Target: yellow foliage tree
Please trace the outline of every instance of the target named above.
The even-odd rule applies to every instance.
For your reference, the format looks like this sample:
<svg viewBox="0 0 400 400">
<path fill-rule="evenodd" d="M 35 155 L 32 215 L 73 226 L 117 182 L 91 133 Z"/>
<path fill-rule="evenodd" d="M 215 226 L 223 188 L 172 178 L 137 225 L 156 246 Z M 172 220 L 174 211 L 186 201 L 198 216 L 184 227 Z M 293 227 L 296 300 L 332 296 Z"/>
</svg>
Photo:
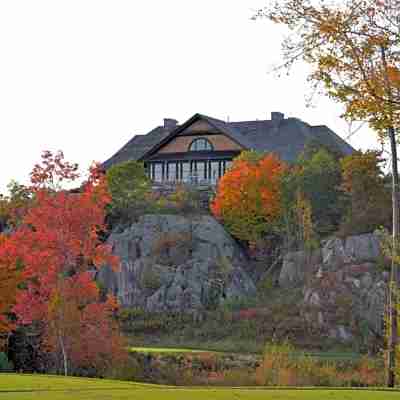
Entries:
<svg viewBox="0 0 400 400">
<path fill-rule="evenodd" d="M 286 67 L 290 67 L 298 60 L 306 61 L 311 67 L 310 81 L 316 89 L 322 89 L 330 97 L 344 105 L 345 109 L 344 117 L 351 121 L 358 120 L 368 121 L 371 127 L 375 129 L 383 141 L 388 139 L 391 151 L 393 184 L 393 248 L 395 252 L 400 235 L 400 207 L 399 177 L 397 159 L 396 131 L 400 128 L 400 67 L 399 32 L 400 8 L 397 0 L 346 0 L 329 2 L 308 0 L 279 0 L 260 10 L 255 17 L 265 17 L 274 22 L 288 27 L 292 33 L 283 45 Z M 399 282 L 399 272 L 394 262 L 397 254 L 393 254 L 390 303 L 390 337 L 388 349 L 388 386 L 393 387 L 395 383 L 395 356 L 398 339 L 397 330 L 397 289 Z"/>
</svg>

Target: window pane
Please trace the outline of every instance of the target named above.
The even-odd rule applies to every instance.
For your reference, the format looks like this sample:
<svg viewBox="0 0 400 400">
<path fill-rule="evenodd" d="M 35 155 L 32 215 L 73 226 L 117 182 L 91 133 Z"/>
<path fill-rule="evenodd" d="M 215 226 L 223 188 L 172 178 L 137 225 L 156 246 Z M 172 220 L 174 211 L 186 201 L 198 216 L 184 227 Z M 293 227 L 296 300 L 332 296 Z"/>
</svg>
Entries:
<svg viewBox="0 0 400 400">
<path fill-rule="evenodd" d="M 155 164 L 154 177 L 154 181 L 157 182 L 162 182 L 162 164 Z"/>
<path fill-rule="evenodd" d="M 221 163 L 221 167 L 222 175 L 224 175 L 226 171 L 226 161 L 222 161 Z"/>
<path fill-rule="evenodd" d="M 198 181 L 201 181 L 205 179 L 205 173 L 206 171 L 205 166 L 205 162 L 197 162 L 197 175 Z"/>
<path fill-rule="evenodd" d="M 169 163 L 168 166 L 168 181 L 172 181 L 172 182 L 176 180 L 176 163 Z"/>
<path fill-rule="evenodd" d="M 190 163 L 186 162 L 182 163 L 182 165 L 183 169 L 182 170 L 182 181 L 185 182 L 189 181 L 190 173 Z"/>
<path fill-rule="evenodd" d="M 219 175 L 219 162 L 217 161 L 215 162 L 211 162 L 211 181 L 212 183 L 216 183 L 218 181 Z"/>
<path fill-rule="evenodd" d="M 194 140 L 191 144 L 189 150 L 192 151 L 202 151 L 209 150 L 207 151 L 213 150 L 212 144 L 206 139 L 202 138 L 201 138 Z"/>
</svg>

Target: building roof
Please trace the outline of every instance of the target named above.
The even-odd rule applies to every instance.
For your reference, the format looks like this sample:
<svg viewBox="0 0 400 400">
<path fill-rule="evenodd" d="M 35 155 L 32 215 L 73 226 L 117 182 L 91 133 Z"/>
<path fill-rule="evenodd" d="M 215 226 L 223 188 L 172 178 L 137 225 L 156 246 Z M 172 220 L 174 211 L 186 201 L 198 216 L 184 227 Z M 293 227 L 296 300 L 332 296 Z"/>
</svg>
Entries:
<svg viewBox="0 0 400 400">
<path fill-rule="evenodd" d="M 144 160 L 191 125 L 198 120 L 203 120 L 216 129 L 241 145 L 244 149 L 275 153 L 282 159 L 288 162 L 293 162 L 303 150 L 305 145 L 310 142 L 316 142 L 344 156 L 351 154 L 354 150 L 349 144 L 325 125 L 313 126 L 297 118 L 284 118 L 283 114 L 273 113 L 271 120 L 242 121 L 236 122 L 227 122 L 199 114 L 196 114 L 183 124 L 172 127 L 161 126 L 154 129 L 145 135 L 138 135 L 133 138 L 114 155 L 103 164 L 104 169 L 121 162 L 131 160 Z"/>
<path fill-rule="evenodd" d="M 133 160 L 139 160 L 142 156 L 156 145 L 161 142 L 164 138 L 168 136 L 171 130 L 160 125 L 145 135 L 136 135 L 129 141 L 116 153 L 110 158 L 102 164 L 103 169 L 107 169 L 114 165 L 123 162 Z"/>
</svg>

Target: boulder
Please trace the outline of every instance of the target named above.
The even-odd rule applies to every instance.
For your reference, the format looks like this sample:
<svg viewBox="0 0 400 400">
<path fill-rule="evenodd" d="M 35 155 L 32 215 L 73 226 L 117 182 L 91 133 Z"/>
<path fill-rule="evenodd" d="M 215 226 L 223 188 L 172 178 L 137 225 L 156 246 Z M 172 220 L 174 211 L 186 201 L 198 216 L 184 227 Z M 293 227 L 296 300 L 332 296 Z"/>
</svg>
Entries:
<svg viewBox="0 0 400 400">
<path fill-rule="evenodd" d="M 388 285 L 383 281 L 379 281 L 373 284 L 365 293 L 365 298 L 362 316 L 368 324 L 369 327 L 375 334 L 382 335 L 384 331 L 384 316 L 385 308 L 387 300 L 388 292 Z"/>
<path fill-rule="evenodd" d="M 108 242 L 112 246 L 114 254 L 120 257 L 121 263 L 119 271 L 115 272 L 108 267 L 101 268 L 97 278 L 105 288 L 116 295 L 123 306 L 128 307 L 138 306 L 150 311 L 177 311 L 188 312 L 216 306 L 226 300 L 255 295 L 256 291 L 255 285 L 242 267 L 247 259 L 240 249 L 219 223 L 210 216 L 186 217 L 174 215 L 144 215 L 139 221 L 123 231 L 111 234 Z"/>
<path fill-rule="evenodd" d="M 339 238 L 332 238 L 324 242 L 323 243 L 322 252 L 323 264 L 326 270 L 336 270 L 342 266 L 350 263 L 357 264 L 368 262 L 377 262 L 381 254 L 379 240 L 379 236 L 373 233 L 354 236 L 351 236 L 343 240 Z"/>
<path fill-rule="evenodd" d="M 340 278 L 336 272 L 327 272 L 320 278 L 315 278 L 306 284 L 303 290 L 304 317 L 311 323 L 322 328 L 330 336 L 345 341 L 350 340 L 352 335 L 351 331 L 355 330 L 355 337 L 366 333 L 356 330 L 366 326 L 368 334 L 381 336 L 384 332 L 383 320 L 388 288 L 387 284 L 383 279 L 384 274 L 376 269 L 374 273 L 368 272 L 360 277 L 352 274 L 357 270 L 354 265 L 342 266 Z"/>
<path fill-rule="evenodd" d="M 345 242 L 345 252 L 350 261 L 354 263 L 373 262 L 377 262 L 381 254 L 379 240 L 378 236 L 373 233 L 369 233 L 367 234 L 352 236 L 348 237 Z"/>
<path fill-rule="evenodd" d="M 336 238 L 332 238 L 323 243 L 322 252 L 322 262 L 325 269 L 331 270 L 335 270 L 342 265 L 349 262 L 350 260 L 345 252 L 345 248 L 343 240 Z"/>
<path fill-rule="evenodd" d="M 304 284 L 308 276 L 315 273 L 318 268 L 318 266 L 322 260 L 321 252 L 319 249 L 309 254 L 304 251 L 290 252 L 285 255 L 279 277 L 279 285 L 284 288 L 288 288 L 297 287 Z"/>
</svg>

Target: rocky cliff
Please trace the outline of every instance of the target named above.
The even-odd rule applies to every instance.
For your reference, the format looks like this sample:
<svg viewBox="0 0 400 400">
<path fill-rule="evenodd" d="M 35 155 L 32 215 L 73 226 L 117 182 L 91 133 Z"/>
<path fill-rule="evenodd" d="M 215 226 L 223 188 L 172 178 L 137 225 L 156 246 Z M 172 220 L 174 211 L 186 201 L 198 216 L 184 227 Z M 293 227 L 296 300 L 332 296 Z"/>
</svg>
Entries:
<svg viewBox="0 0 400 400">
<path fill-rule="evenodd" d="M 174 215 L 145 215 L 124 231 L 112 233 L 109 239 L 113 252 L 121 258 L 121 268 L 117 273 L 106 267 L 99 272 L 97 278 L 107 290 L 115 294 L 124 307 L 139 307 L 151 312 L 169 311 L 188 312 L 214 308 L 225 301 L 256 295 L 255 283 L 247 272 L 249 268 L 249 261 L 237 244 L 217 221 L 209 216 L 197 216 L 192 218 Z M 317 328 L 323 335 L 348 342 L 355 338 L 365 337 L 365 341 L 383 334 L 383 318 L 387 295 L 389 274 L 383 267 L 379 236 L 375 234 L 365 234 L 344 239 L 332 238 L 322 243 L 321 248 L 309 253 L 300 251 L 289 253 L 284 257 L 279 277 L 279 286 L 283 289 L 300 288 L 304 298 L 295 306 L 300 306 L 301 312 L 299 316 L 308 326 Z"/>
<path fill-rule="evenodd" d="M 380 247 L 380 239 L 378 234 L 366 234 L 357 236 L 352 236 L 345 239 L 333 238 L 322 243 L 322 248 L 308 254 L 304 252 L 296 252 L 290 253 L 285 256 L 279 279 L 280 286 L 287 288 L 294 287 L 303 287 L 303 294 L 304 318 L 323 329 L 329 336 L 343 340 L 351 340 L 353 333 L 362 334 L 367 337 L 372 335 L 379 336 L 383 333 L 383 322 L 388 286 L 389 273 L 382 268 L 383 257 Z"/>
<path fill-rule="evenodd" d="M 255 295 L 256 289 L 254 283 L 242 267 L 246 261 L 245 256 L 234 241 L 217 221 L 209 216 L 199 216 L 191 218 L 173 215 L 144 215 L 136 223 L 119 233 L 115 232 L 109 237 L 109 242 L 113 247 L 113 252 L 120 257 L 121 265 L 119 272 L 114 272 L 108 267 L 103 268 L 99 273 L 97 278 L 103 286 L 116 295 L 123 306 L 138 306 L 150 311 L 188 311 L 214 307 L 225 300 Z"/>
</svg>

